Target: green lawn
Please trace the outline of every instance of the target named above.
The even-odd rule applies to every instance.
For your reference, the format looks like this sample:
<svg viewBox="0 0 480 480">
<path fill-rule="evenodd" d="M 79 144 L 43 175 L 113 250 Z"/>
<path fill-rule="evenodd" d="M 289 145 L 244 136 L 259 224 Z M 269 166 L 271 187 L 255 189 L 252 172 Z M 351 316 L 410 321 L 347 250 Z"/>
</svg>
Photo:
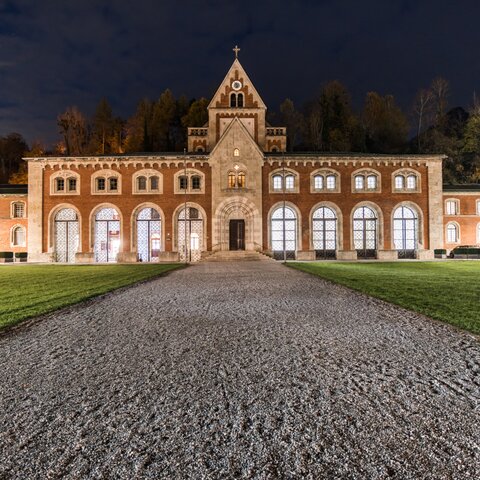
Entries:
<svg viewBox="0 0 480 480">
<path fill-rule="evenodd" d="M 180 267 L 180 264 L 157 264 L 141 265 L 132 265 L 30 265 L 4 266 L 0 267 L 0 328 L 16 324 L 22 320 L 58 309 L 107 292 L 128 285 L 154 277 Z"/>
<path fill-rule="evenodd" d="M 475 333 L 480 334 L 480 261 L 449 261 L 447 262 L 420 262 L 356 263 L 323 262 L 301 263 L 288 263 L 289 266 L 311 273 L 367 294 L 424 314 L 432 318 L 446 322 Z"/>
</svg>

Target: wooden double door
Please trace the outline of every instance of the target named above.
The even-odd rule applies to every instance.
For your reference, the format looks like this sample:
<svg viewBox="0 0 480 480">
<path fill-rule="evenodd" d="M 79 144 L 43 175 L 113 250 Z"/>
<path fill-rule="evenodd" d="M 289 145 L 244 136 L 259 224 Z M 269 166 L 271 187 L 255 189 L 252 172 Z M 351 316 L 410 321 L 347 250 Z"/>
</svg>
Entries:
<svg viewBox="0 0 480 480">
<path fill-rule="evenodd" d="M 239 220 L 230 220 L 229 227 L 229 250 L 245 250 L 245 222 L 243 219 Z"/>
</svg>

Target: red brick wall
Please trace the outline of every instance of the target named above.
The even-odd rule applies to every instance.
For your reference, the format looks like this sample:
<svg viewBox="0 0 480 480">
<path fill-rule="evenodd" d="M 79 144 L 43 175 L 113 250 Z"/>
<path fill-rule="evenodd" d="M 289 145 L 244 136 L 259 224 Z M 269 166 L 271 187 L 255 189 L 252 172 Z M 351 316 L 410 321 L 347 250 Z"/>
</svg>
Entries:
<svg viewBox="0 0 480 480">
<path fill-rule="evenodd" d="M 392 173 L 399 170 L 399 166 L 384 166 L 360 167 L 348 165 L 314 167 L 310 166 L 291 166 L 287 168 L 298 172 L 300 183 L 299 193 L 287 193 L 285 197 L 286 201 L 295 204 L 301 213 L 302 250 L 310 250 L 310 211 L 318 203 L 324 201 L 332 202 L 341 210 L 343 218 L 343 250 L 351 250 L 351 217 L 352 211 L 357 204 L 364 201 L 373 202 L 382 210 L 383 216 L 384 249 L 393 249 L 391 216 L 395 206 L 402 202 L 411 202 L 417 205 L 423 212 L 423 230 L 424 248 L 429 249 L 428 204 L 428 175 L 426 166 L 408 169 L 421 173 L 421 191 L 417 193 L 392 193 Z M 267 164 L 263 166 L 263 233 L 264 249 L 269 249 L 268 240 L 268 217 L 271 207 L 278 202 L 283 201 L 283 193 L 269 193 L 269 174 L 281 167 L 281 163 L 276 163 L 271 166 Z M 326 168 L 334 170 L 340 174 L 341 189 L 339 193 L 310 193 L 310 174 L 318 168 Z M 381 174 L 381 193 L 352 193 L 352 173 L 360 168 L 371 168 Z"/>
<path fill-rule="evenodd" d="M 43 241 L 43 252 L 48 251 L 48 240 L 49 216 L 50 212 L 61 204 L 72 204 L 79 210 L 81 218 L 82 252 L 88 252 L 92 251 L 90 247 L 91 231 L 89 223 L 91 212 L 98 206 L 104 203 L 113 204 L 121 213 L 123 220 L 122 227 L 123 233 L 122 252 L 131 252 L 131 219 L 133 211 L 141 204 L 147 202 L 156 204 L 163 212 L 165 220 L 162 226 L 165 233 L 170 233 L 169 239 L 165 234 L 165 251 L 172 251 L 173 245 L 174 228 L 172 219 L 175 209 L 185 202 L 185 194 L 174 194 L 174 175 L 184 168 L 170 167 L 165 164 L 160 168 L 147 166 L 143 168 L 154 168 L 163 174 L 163 194 L 132 194 L 132 176 L 141 168 L 132 166 L 115 168 L 121 175 L 121 194 L 113 194 L 91 195 L 91 177 L 96 170 L 91 166 L 77 169 L 71 168 L 70 170 L 80 175 L 80 195 L 50 195 L 50 177 L 58 171 L 58 169 L 48 169 L 44 170 Z M 187 168 L 194 168 L 205 174 L 205 194 L 187 194 L 188 202 L 197 203 L 205 210 L 207 217 L 207 224 L 209 229 L 212 217 L 211 208 L 211 170 L 208 165 L 204 165 L 187 163 Z M 211 235 L 207 237 L 207 249 L 211 250 Z"/>
<path fill-rule="evenodd" d="M 477 226 L 480 222 L 480 216 L 477 211 L 477 201 L 480 201 L 480 192 L 463 192 L 459 195 L 458 192 L 450 192 L 446 191 L 443 193 L 444 215 L 443 219 L 444 227 L 444 235 L 445 247 L 448 251 L 459 245 L 475 245 L 480 243 L 477 237 Z M 456 222 L 460 228 L 460 239 L 459 243 L 447 243 L 446 226 L 451 221 Z M 459 201 L 459 215 L 446 215 L 445 202 L 448 199 L 455 199 Z"/>
<path fill-rule="evenodd" d="M 21 225 L 25 228 L 26 236 L 26 241 L 28 241 L 27 222 L 28 210 L 27 199 L 27 195 L 17 195 L 13 194 L 9 195 L 0 195 L 0 251 L 17 252 L 27 252 L 27 246 L 19 247 L 11 247 L 11 230 L 14 225 Z M 18 201 L 25 202 L 25 218 L 11 218 L 11 203 Z"/>
</svg>

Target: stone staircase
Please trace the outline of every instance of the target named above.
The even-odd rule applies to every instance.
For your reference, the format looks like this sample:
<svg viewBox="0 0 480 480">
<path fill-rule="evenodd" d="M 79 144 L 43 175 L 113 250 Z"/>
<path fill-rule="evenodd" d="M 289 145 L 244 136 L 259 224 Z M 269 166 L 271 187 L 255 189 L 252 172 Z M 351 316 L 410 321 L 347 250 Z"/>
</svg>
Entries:
<svg viewBox="0 0 480 480">
<path fill-rule="evenodd" d="M 204 257 L 201 261 L 208 262 L 224 262 L 247 261 L 267 261 L 272 259 L 268 256 L 256 251 L 247 251 L 240 250 L 236 251 L 218 251 Z"/>
</svg>

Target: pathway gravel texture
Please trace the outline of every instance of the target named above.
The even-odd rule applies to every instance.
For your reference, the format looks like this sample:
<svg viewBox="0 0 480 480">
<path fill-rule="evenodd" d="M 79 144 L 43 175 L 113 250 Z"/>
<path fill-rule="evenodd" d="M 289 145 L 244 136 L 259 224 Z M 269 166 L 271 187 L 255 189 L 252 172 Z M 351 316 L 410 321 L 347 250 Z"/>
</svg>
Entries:
<svg viewBox="0 0 480 480">
<path fill-rule="evenodd" d="M 1 382 L 0 387 L 0 479 L 42 479 L 232 479 L 236 478 L 257 479 L 480 479 L 479 425 L 480 385 L 480 347 L 479 338 L 271 261 L 234 263 L 206 263 L 57 312 L 0 335 Z"/>
</svg>

